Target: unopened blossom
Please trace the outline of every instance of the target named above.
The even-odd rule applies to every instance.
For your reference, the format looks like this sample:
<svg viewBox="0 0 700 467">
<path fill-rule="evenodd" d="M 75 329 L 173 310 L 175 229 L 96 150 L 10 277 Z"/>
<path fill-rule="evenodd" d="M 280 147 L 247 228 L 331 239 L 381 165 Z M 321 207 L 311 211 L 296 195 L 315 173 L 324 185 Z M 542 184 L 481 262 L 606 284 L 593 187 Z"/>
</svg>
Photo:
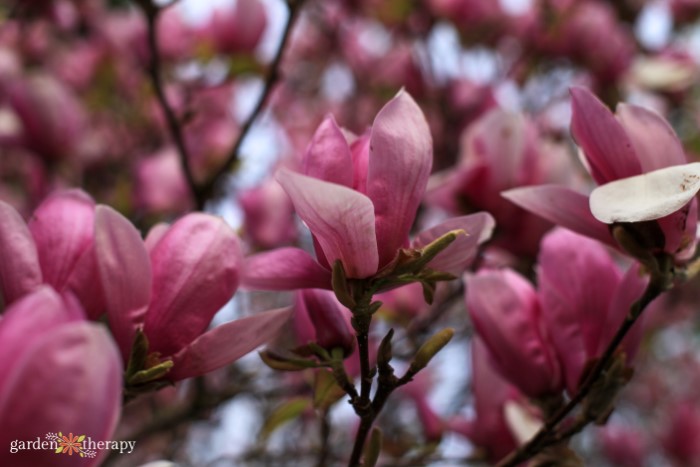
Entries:
<svg viewBox="0 0 700 467">
<path fill-rule="evenodd" d="M 97 206 L 95 238 L 99 276 L 103 289 L 111 329 L 125 359 L 129 356 L 137 331 L 141 330 L 148 341 L 148 351 L 162 360 L 172 359 L 173 367 L 166 377 L 172 381 L 204 374 L 234 361 L 273 337 L 285 323 L 290 310 L 283 309 L 255 315 L 221 325 L 207 331 L 214 314 L 231 299 L 239 284 L 241 256 L 239 242 L 233 230 L 219 218 L 201 213 L 188 214 L 169 227 L 158 226 L 144 242 L 129 221 L 108 206 Z"/>
<path fill-rule="evenodd" d="M 24 450 L 14 453 L 10 452 L 10 443 L 16 440 L 31 441 L 38 439 L 45 441 L 46 434 L 59 432 L 85 434 L 96 440 L 111 440 L 120 413 L 122 377 L 122 364 L 117 347 L 104 326 L 85 321 L 83 311 L 75 300 L 62 298 L 50 287 L 42 286 L 13 303 L 6 311 L 0 321 L 0 340 L 2 347 L 0 359 L 0 415 L 3 425 L 0 435 L 0 442 L 5 448 L 0 451 L 0 464 L 18 467 L 31 467 L 40 465 L 75 466 L 75 458 L 54 455 L 53 450 Z M 81 459 L 80 465 L 98 466 L 108 451 L 98 451 L 96 457 Z"/>
<path fill-rule="evenodd" d="M 200 32 L 201 36 L 208 39 L 217 52 L 223 54 L 249 54 L 254 51 L 263 35 L 267 25 L 267 18 L 264 4 L 259 0 L 239 0 L 233 9 L 216 9 L 207 25 Z"/>
<path fill-rule="evenodd" d="M 595 182 L 601 185 L 590 198 L 585 195 L 562 186 L 550 185 L 522 188 L 506 191 L 503 195 L 515 203 L 555 223 L 613 246 L 618 246 L 606 224 L 654 221 L 650 226 L 630 228 L 646 229 L 641 247 L 652 253 L 665 252 L 679 261 L 687 260 L 695 250 L 697 215 L 697 200 L 693 197 L 700 187 L 700 165 L 688 164 L 681 144 L 669 124 L 654 112 L 634 105 L 620 104 L 615 116 L 587 89 L 575 87 L 571 91 L 573 112 L 571 126 L 572 135 L 583 151 L 587 168 Z"/>
<path fill-rule="evenodd" d="M 0 202 L 0 291 L 7 306 L 44 284 L 48 284 L 61 294 L 69 292 L 77 296 L 90 318 L 96 318 L 104 311 L 101 288 L 95 277 L 94 248 L 94 202 L 87 194 L 79 190 L 66 190 L 51 195 L 38 206 L 27 225 L 11 205 Z"/>
<path fill-rule="evenodd" d="M 244 216 L 244 235 L 255 247 L 266 249 L 293 243 L 298 235 L 295 222 L 293 205 L 279 183 L 272 179 L 267 179 L 258 186 L 240 193 L 239 200 Z"/>
<path fill-rule="evenodd" d="M 367 278 L 374 275 L 395 258 L 401 248 L 421 248 L 450 231 L 462 228 L 469 236 L 460 236 L 428 264 L 431 269 L 458 274 L 475 255 L 477 245 L 488 239 L 494 220 L 485 213 L 451 219 L 422 233 L 410 244 L 408 236 L 425 189 L 432 164 L 432 141 L 427 123 L 419 107 L 407 93 L 401 92 L 379 111 L 368 136 L 348 139 L 331 117 L 326 118 L 316 132 L 302 162 L 303 175 L 283 169 L 278 172 L 277 179 L 290 197 L 298 214 L 313 233 L 316 260 L 299 248 L 283 248 L 252 256 L 247 261 L 244 282 L 247 286 L 265 289 L 330 288 L 331 264 L 340 259 L 348 278 Z"/>
</svg>

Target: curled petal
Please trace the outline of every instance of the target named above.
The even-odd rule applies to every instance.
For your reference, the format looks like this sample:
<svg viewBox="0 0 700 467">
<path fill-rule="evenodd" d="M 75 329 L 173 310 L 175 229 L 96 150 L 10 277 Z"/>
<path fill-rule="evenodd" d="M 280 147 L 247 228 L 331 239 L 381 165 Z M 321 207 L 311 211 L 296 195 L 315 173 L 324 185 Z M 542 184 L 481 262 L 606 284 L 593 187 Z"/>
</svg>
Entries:
<svg viewBox="0 0 700 467">
<path fill-rule="evenodd" d="M 148 337 L 151 349 L 165 356 L 174 354 L 189 344 L 207 328 L 215 313 L 231 299 L 239 284 L 239 270 L 242 260 L 239 242 L 235 232 L 219 217 L 194 212 L 178 220 L 155 246 L 150 254 L 153 271 L 153 296 L 144 321 L 144 331 Z"/>
<path fill-rule="evenodd" d="M 669 167 L 636 176 L 617 180 L 598 187 L 592 193 L 590 199 L 590 208 L 594 217 L 600 221 L 609 224 L 619 222 L 637 222 L 658 219 L 676 212 L 692 200 L 700 189 L 700 163 L 695 163 Z"/>
<path fill-rule="evenodd" d="M 450 231 L 461 229 L 465 231 L 466 235 L 459 235 L 456 240 L 434 258 L 427 266 L 433 269 L 457 275 L 463 272 L 476 255 L 480 245 L 490 239 L 495 225 L 493 217 L 489 213 L 482 212 L 450 219 L 430 229 L 420 233 L 414 241 L 413 246 L 419 248 L 425 246 Z"/>
<path fill-rule="evenodd" d="M 61 431 L 77 434 L 87 434 L 97 440 L 110 440 L 118 419 L 121 402 L 122 364 L 118 351 L 109 334 L 101 325 L 85 322 L 73 322 L 53 329 L 23 353 L 13 371 L 6 375 L 0 388 L 0 417 L 3 421 L 3 428 L 0 432 L 0 443 L 7 447 L 15 439 L 26 440 L 45 439 L 46 434 Z M 52 450 L 27 450 L 12 454 L 4 448 L 0 454 L 1 465 L 26 466 L 46 465 L 70 467 L 75 465 L 75 459 L 68 456 L 56 456 Z M 107 451 L 99 451 L 94 459 L 81 459 L 87 467 L 99 465 Z"/>
<path fill-rule="evenodd" d="M 174 381 L 202 375 L 233 362 L 274 338 L 287 323 L 291 313 L 291 308 L 284 308 L 258 314 L 223 324 L 200 336 L 173 357 L 174 366 L 167 377 Z"/>
<path fill-rule="evenodd" d="M 375 234 L 375 220 L 373 204 L 368 197 L 344 186 L 319 180 L 282 169 L 278 173 L 278 180 L 290 197 L 298 214 L 307 225 L 320 245 L 329 264 L 333 264 L 339 258 L 342 262 L 349 278 L 364 278 L 376 273 L 378 264 L 377 242 Z"/>
<path fill-rule="evenodd" d="M 408 93 L 401 91 L 398 95 L 383 107 L 376 117 L 371 130 L 369 162 L 367 185 L 367 194 L 374 205 L 374 212 L 376 219 L 376 234 L 379 257 L 379 266 L 383 266 L 393 259 L 398 249 L 406 245 L 409 231 L 426 188 L 432 165 L 432 139 L 426 119 L 418 106 Z"/>
<path fill-rule="evenodd" d="M 79 190 L 68 190 L 54 195 L 44 200 L 34 213 L 28 225 L 36 244 L 44 281 L 52 285 L 60 292 L 66 285 L 70 276 L 84 251 L 89 248 L 93 241 L 94 229 L 94 202 L 87 194 Z"/>
<path fill-rule="evenodd" d="M 601 184 L 614 180 L 639 174 L 642 170 L 629 138 L 621 124 L 604 104 L 587 89 L 580 87 L 574 87 L 570 89 L 572 101 L 572 109 L 571 132 L 578 145 L 583 149 L 591 170 L 591 174 L 597 183 Z"/>
<path fill-rule="evenodd" d="M 349 187 L 353 185 L 353 163 L 349 146 L 342 132 L 330 114 L 324 120 L 316 131 L 304 157 L 303 164 L 303 173 L 308 176 Z"/>
<path fill-rule="evenodd" d="M 285 247 L 247 257 L 243 271 L 242 285 L 247 288 L 262 290 L 292 290 L 302 288 L 318 288 L 331 289 L 331 272 L 322 267 L 305 251 L 298 248 Z"/>
<path fill-rule="evenodd" d="M 555 185 L 543 185 L 539 186 L 518 188 L 503 192 L 502 196 L 519 206 L 545 219 L 581 234 L 612 246 L 616 246 L 606 226 L 594 218 L 590 211 L 588 198 L 584 195 L 564 187 Z"/>
<path fill-rule="evenodd" d="M 0 201 L 0 293 L 6 305 L 11 303 L 38 287 L 42 280 L 42 275 L 37 252 L 32 236 L 24 221 L 17 211 L 10 205 Z"/>
<path fill-rule="evenodd" d="M 95 211 L 95 239 L 97 268 L 100 278 L 111 329 L 125 357 L 129 355 L 129 351 L 137 327 L 143 325 L 143 317 L 151 296 L 151 266 L 149 257 L 139 233 L 129 221 L 120 214 L 108 206 L 99 205 Z"/>
</svg>

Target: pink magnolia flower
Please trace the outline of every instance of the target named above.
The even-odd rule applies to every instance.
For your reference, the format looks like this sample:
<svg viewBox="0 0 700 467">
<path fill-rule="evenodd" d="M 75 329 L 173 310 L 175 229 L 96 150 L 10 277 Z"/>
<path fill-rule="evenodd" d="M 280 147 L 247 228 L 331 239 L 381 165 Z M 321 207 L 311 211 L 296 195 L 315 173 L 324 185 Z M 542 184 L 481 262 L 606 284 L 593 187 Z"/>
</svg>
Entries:
<svg viewBox="0 0 700 467">
<path fill-rule="evenodd" d="M 538 132 L 536 127 L 525 115 L 498 109 L 492 109 L 477 120 L 463 133 L 460 146 L 460 161 L 456 167 L 431 177 L 427 195 L 428 202 L 452 213 L 465 212 L 467 205 L 472 209 L 483 209 L 493 215 L 498 227 L 494 243 L 518 254 L 529 254 L 534 256 L 544 233 L 551 228 L 551 224 L 541 218 L 514 205 L 500 195 L 502 191 L 520 186 L 537 185 L 544 183 L 567 183 L 572 179 L 573 168 L 569 162 L 570 158 L 562 146 L 546 140 Z"/>
<path fill-rule="evenodd" d="M 39 438 L 44 442 L 46 434 L 60 431 L 84 434 L 98 440 L 110 440 L 120 414 L 122 377 L 122 365 L 118 350 L 104 327 L 84 320 L 82 311 L 75 301 L 65 301 L 49 287 L 43 285 L 14 303 L 8 308 L 0 321 L 0 341 L 3 347 L 0 359 L 0 413 L 4 426 L 0 433 L 0 443 L 7 447 L 0 452 L 0 464 L 21 467 L 41 465 L 74 466 L 75 460 L 66 456 L 56 456 L 52 450 L 27 450 L 11 453 L 9 449 L 13 440 L 33 441 Z M 99 451 L 93 459 L 82 459 L 84 465 L 95 466 L 100 464 L 107 451 Z"/>
<path fill-rule="evenodd" d="M 598 242 L 558 227 L 544 238 L 538 259 L 538 295 L 541 305 L 541 319 L 562 367 L 564 380 L 569 394 L 575 393 L 586 365 L 591 359 L 601 355 L 624 320 L 632 304 L 643 292 L 648 278 L 641 276 L 639 264 L 634 264 L 624 275 L 605 247 Z M 629 363 L 634 357 L 642 337 L 643 329 L 641 319 L 632 329 L 623 342 L 622 347 Z"/>
<path fill-rule="evenodd" d="M 562 387 L 562 371 L 547 331 L 543 326 L 541 306 L 534 288 L 526 279 L 513 271 L 505 270 L 482 270 L 476 274 L 466 276 L 466 298 L 467 308 L 475 328 L 488 350 L 495 368 L 502 376 L 526 395 L 535 398 L 556 394 Z"/>
<path fill-rule="evenodd" d="M 551 221 L 582 234 L 617 247 L 605 223 L 653 221 L 663 235 L 648 246 L 652 253 L 665 252 L 680 260 L 687 260 L 695 250 L 697 215 L 697 202 L 694 197 L 700 186 L 699 170 L 696 164 L 688 166 L 682 146 L 668 123 L 655 113 L 634 105 L 620 104 L 615 116 L 587 89 L 575 87 L 571 90 L 573 112 L 571 126 L 572 134 L 581 148 L 588 168 L 594 180 L 600 185 L 597 205 L 603 208 L 596 212 L 592 197 L 590 210 L 587 196 L 564 187 L 553 185 L 519 188 L 502 193 L 505 197 L 522 207 Z M 628 215 L 620 214 L 630 210 Z"/>
<path fill-rule="evenodd" d="M 175 365 L 165 377 L 173 381 L 204 374 L 236 360 L 276 335 L 290 314 L 288 309 L 270 311 L 223 324 L 205 333 L 216 312 L 231 299 L 239 284 L 241 256 L 239 242 L 234 232 L 219 218 L 201 213 L 189 214 L 168 228 L 161 226 L 153 230 L 145 242 L 129 221 L 107 206 L 98 206 L 96 210 L 95 231 L 96 254 L 100 280 L 105 294 L 105 301 L 111 328 L 125 358 L 129 355 L 138 328 L 142 329 L 149 342 L 149 353 L 158 355 L 161 360 L 171 359 Z"/>
<path fill-rule="evenodd" d="M 247 261 L 244 282 L 247 286 L 265 289 L 330 288 L 330 266 L 337 260 L 341 261 L 349 278 L 367 278 L 377 273 L 395 257 L 400 249 L 409 246 L 408 235 L 426 186 L 432 163 L 432 142 L 428 126 L 418 106 L 407 93 L 401 92 L 379 111 L 369 135 L 349 140 L 331 117 L 326 118 L 317 131 L 303 159 L 303 175 L 280 169 L 277 178 L 293 202 L 297 213 L 313 233 L 316 261 L 305 251 L 295 248 L 283 248 L 252 256 Z M 423 247 L 451 230 L 464 229 L 470 236 L 461 236 L 428 264 L 432 269 L 459 274 L 473 257 L 477 245 L 489 237 L 493 224 L 492 217 L 484 212 L 475 215 L 451 219 L 420 234 L 410 245 L 415 248 Z"/>
<path fill-rule="evenodd" d="M 91 318 L 96 318 L 104 311 L 101 288 L 95 279 L 94 248 L 94 201 L 81 190 L 66 190 L 52 195 L 45 199 L 34 212 L 27 225 L 20 216 L 10 205 L 0 202 L 0 291 L 7 306 L 44 284 L 49 284 L 60 293 L 72 293 L 80 300 L 83 307 Z"/>
</svg>

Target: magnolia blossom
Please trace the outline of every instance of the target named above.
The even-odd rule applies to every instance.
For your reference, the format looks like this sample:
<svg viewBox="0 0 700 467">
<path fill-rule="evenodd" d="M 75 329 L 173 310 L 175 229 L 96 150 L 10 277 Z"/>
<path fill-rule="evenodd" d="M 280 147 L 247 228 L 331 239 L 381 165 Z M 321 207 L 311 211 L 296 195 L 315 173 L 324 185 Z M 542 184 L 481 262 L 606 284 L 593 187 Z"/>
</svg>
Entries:
<svg viewBox="0 0 700 467">
<path fill-rule="evenodd" d="M 128 358 L 137 330 L 141 328 L 149 343 L 148 351 L 162 359 L 173 359 L 174 366 L 166 377 L 174 381 L 207 373 L 239 358 L 275 336 L 287 319 L 290 310 L 281 309 L 255 315 L 221 325 L 205 332 L 216 312 L 231 299 L 239 284 L 241 256 L 239 242 L 234 232 L 219 218 L 202 213 L 188 214 L 169 227 L 161 226 L 154 228 L 144 242 L 129 221 L 108 206 L 99 206 L 96 210 L 96 234 L 95 238 L 99 279 L 103 289 L 111 329 L 124 357 Z"/>
<path fill-rule="evenodd" d="M 42 286 L 16 301 L 6 310 L 0 323 L 0 340 L 3 346 L 0 358 L 0 415 L 3 425 L 0 435 L 0 442 L 4 447 L 0 452 L 0 464 L 24 467 L 42 465 L 75 466 L 75 457 L 54 455 L 53 450 L 27 450 L 11 453 L 9 448 L 14 440 L 33 441 L 38 438 L 45 442 L 48 433 L 64 432 L 90 436 L 96 440 L 111 440 L 119 416 L 122 394 L 122 364 L 117 347 L 103 326 L 85 321 L 83 312 L 75 300 L 63 299 L 49 286 Z M 80 465 L 98 466 L 108 451 L 98 451 L 96 457 L 81 459 Z"/>
<path fill-rule="evenodd" d="M 368 135 L 357 138 L 344 134 L 332 117 L 326 118 L 317 131 L 303 159 L 303 175 L 283 169 L 278 172 L 277 178 L 293 202 L 297 213 L 308 226 L 314 238 L 316 260 L 303 250 L 296 248 L 283 248 L 252 256 L 247 261 L 244 282 L 247 286 L 265 289 L 331 288 L 331 265 L 337 260 L 341 260 L 348 278 L 367 278 L 374 275 L 395 258 L 400 248 L 421 248 L 451 230 L 464 229 L 469 236 L 461 236 L 428 264 L 429 268 L 458 274 L 474 256 L 477 245 L 489 238 L 494 219 L 485 213 L 451 219 L 422 233 L 409 245 L 408 235 L 424 192 L 432 164 L 432 142 L 428 126 L 420 109 L 407 93 L 401 92 L 379 112 Z"/>
<path fill-rule="evenodd" d="M 556 393 L 565 387 L 571 395 L 575 394 L 586 365 L 606 349 L 628 312 L 632 304 L 641 294 L 646 283 L 638 265 L 634 265 L 623 275 L 604 247 L 599 243 L 563 229 L 556 229 L 544 238 L 538 259 L 537 290 L 522 276 L 509 270 L 484 270 L 475 275 L 467 276 L 467 305 L 476 329 L 489 351 L 497 371 L 521 391 L 532 398 Z M 628 361 L 634 358 L 642 333 L 641 323 L 637 322 L 622 344 Z"/>
<path fill-rule="evenodd" d="M 697 215 L 697 201 L 694 197 L 700 187 L 700 167 L 696 164 L 684 165 L 687 161 L 680 142 L 667 122 L 655 113 L 634 105 L 620 104 L 615 116 L 590 92 L 582 88 L 571 88 L 573 112 L 571 127 L 572 134 L 583 151 L 585 162 L 594 180 L 601 186 L 592 194 L 590 210 L 588 197 L 562 186 L 550 185 L 513 189 L 502 194 L 511 201 L 555 223 L 613 246 L 617 246 L 607 226 L 602 223 L 654 221 L 663 238 L 650 248 L 671 254 L 678 260 L 687 260 L 695 250 Z"/>
<path fill-rule="evenodd" d="M 71 293 L 78 297 L 90 318 L 97 318 L 104 310 L 101 288 L 95 283 L 94 244 L 94 202 L 87 194 L 79 190 L 66 190 L 55 194 L 45 199 L 35 211 L 27 225 L 21 217 L 10 205 L 0 202 L 0 291 L 7 306 L 44 284 L 49 284 L 60 293 Z"/>
<path fill-rule="evenodd" d="M 496 108 L 491 110 L 476 121 L 463 133 L 460 145 L 460 159 L 457 166 L 431 177 L 428 187 L 427 201 L 452 213 L 466 212 L 466 208 L 486 210 L 495 217 L 498 227 L 494 244 L 517 254 L 535 255 L 541 238 L 551 227 L 551 223 L 511 203 L 499 194 L 510 188 L 553 182 L 567 184 L 571 181 L 573 170 L 564 146 L 545 139 L 539 134 L 535 125 L 523 114 L 511 112 Z"/>
</svg>

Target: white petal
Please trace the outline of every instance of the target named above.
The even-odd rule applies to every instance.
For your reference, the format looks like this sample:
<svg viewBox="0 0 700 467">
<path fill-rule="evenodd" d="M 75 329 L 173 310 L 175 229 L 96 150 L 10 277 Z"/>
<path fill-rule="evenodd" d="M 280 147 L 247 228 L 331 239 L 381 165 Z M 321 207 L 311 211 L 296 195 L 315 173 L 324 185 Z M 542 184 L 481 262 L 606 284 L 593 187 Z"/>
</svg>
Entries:
<svg viewBox="0 0 700 467">
<path fill-rule="evenodd" d="M 590 208 L 594 217 L 600 221 L 608 224 L 618 222 L 637 222 L 658 219 L 668 215 L 680 209 L 694 197 L 700 189 L 700 163 L 694 163 L 683 165 L 673 166 L 639 175 L 614 181 L 596 188 L 590 196 Z"/>
</svg>

